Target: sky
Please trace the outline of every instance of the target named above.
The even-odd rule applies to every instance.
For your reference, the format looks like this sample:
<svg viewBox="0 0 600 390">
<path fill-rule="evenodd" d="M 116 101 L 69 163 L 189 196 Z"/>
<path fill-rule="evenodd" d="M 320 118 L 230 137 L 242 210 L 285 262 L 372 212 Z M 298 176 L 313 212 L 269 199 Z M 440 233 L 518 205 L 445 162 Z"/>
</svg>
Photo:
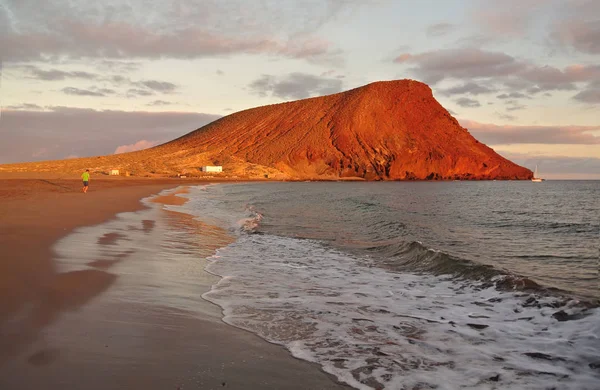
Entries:
<svg viewBox="0 0 600 390">
<path fill-rule="evenodd" d="M 537 163 L 541 176 L 551 179 L 600 179 L 600 0 L 281 0 L 0 0 L 0 164 L 120 153 L 150 147 L 181 136 L 224 115 L 254 107 L 344 91 L 379 80 L 412 79 L 428 83 L 438 101 L 476 137 L 502 155 L 533 170 Z"/>
</svg>

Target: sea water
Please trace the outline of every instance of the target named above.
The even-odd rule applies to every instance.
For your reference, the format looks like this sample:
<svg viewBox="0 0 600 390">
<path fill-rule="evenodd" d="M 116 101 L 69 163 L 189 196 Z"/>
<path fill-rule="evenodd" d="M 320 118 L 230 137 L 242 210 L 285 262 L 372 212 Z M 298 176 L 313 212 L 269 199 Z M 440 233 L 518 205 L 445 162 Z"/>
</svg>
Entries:
<svg viewBox="0 0 600 390">
<path fill-rule="evenodd" d="M 363 183 L 315 182 L 311 183 L 265 183 L 196 187 L 186 195 L 190 201 L 177 209 L 230 231 L 237 239 L 211 256 L 207 271 L 222 278 L 202 297 L 223 307 L 224 322 L 254 332 L 268 341 L 286 346 L 294 356 L 320 364 L 323 369 L 356 388 L 423 389 L 491 388 L 538 389 L 600 389 L 600 328 L 598 260 L 600 229 L 600 182 L 427 182 Z"/>
</svg>

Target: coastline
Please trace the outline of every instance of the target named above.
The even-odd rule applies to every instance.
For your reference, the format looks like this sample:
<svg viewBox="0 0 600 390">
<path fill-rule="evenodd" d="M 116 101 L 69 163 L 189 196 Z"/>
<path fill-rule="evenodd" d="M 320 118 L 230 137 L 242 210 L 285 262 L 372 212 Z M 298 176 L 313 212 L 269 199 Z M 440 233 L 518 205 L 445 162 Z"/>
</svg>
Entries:
<svg viewBox="0 0 600 390">
<path fill-rule="evenodd" d="M 206 184 L 210 180 L 92 178 L 89 192 L 82 195 L 79 180 L 52 177 L 22 178 L 0 175 L 0 252 L 3 258 L 0 264 L 0 388 L 148 388 L 224 388 L 263 389 L 267 388 L 322 389 L 346 388 L 314 364 L 295 359 L 282 347 L 271 344 L 248 332 L 227 325 L 216 317 L 198 318 L 167 307 L 157 309 L 120 302 L 109 302 L 110 306 L 94 304 L 102 300 L 114 279 L 109 270 L 78 271 L 58 274 L 52 245 L 79 227 L 96 225 L 111 219 L 120 212 L 141 210 L 147 207 L 139 201 L 163 190 L 185 185 Z M 135 313 L 135 321 L 118 321 L 122 313 Z"/>
</svg>

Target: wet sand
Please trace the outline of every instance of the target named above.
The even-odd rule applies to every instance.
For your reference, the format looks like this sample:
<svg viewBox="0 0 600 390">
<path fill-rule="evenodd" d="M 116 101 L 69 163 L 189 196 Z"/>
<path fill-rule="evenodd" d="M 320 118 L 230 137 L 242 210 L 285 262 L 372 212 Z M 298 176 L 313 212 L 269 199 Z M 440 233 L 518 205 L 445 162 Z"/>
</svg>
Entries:
<svg viewBox="0 0 600 390">
<path fill-rule="evenodd" d="M 110 271 L 127 257 L 91 262 L 86 269 L 60 273 L 57 268 L 53 244 L 77 227 L 96 225 L 112 218 L 116 213 L 143 209 L 140 199 L 193 181 L 174 179 L 92 178 L 89 193 L 81 194 L 81 181 L 56 177 L 21 178 L 14 176 L 0 175 L 0 323 L 0 389 L 30 388 L 59 389 L 68 388 L 103 389 L 210 389 L 225 388 L 248 389 L 329 389 L 344 388 L 313 364 L 295 359 L 283 348 L 267 343 L 253 334 L 228 326 L 220 321 L 219 308 L 205 301 L 198 302 L 205 315 L 198 316 L 164 305 L 148 306 L 106 298 L 117 276 Z M 119 236 L 107 234 L 98 238 L 99 245 L 118 246 Z M 154 199 L 165 204 L 180 204 L 182 199 L 173 195 Z M 152 221 L 145 221 L 141 229 L 152 229 Z M 178 223 L 192 223 L 179 215 Z M 214 249 L 209 242 L 204 244 L 208 250 Z"/>
</svg>

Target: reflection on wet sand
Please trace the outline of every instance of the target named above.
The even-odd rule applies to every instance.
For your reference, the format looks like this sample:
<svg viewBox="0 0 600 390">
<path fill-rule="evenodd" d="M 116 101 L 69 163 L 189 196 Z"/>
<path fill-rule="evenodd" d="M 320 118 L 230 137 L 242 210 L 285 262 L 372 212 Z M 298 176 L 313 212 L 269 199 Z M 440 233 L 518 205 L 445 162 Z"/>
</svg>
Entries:
<svg viewBox="0 0 600 390">
<path fill-rule="evenodd" d="M 88 266 L 104 270 L 106 270 L 111 267 L 120 262 L 127 257 L 131 255 L 136 252 L 134 250 L 130 250 L 122 253 L 113 254 L 112 259 L 101 259 L 93 261 L 87 263 Z"/>
<path fill-rule="evenodd" d="M 11 358 L 20 353 L 39 338 L 42 330 L 56 322 L 62 312 L 77 310 L 108 290 L 124 274 L 129 276 L 124 285 L 135 281 L 136 264 L 131 267 L 123 267 L 123 261 L 134 256 L 138 250 L 135 243 L 124 244 L 132 239 L 127 233 L 138 231 L 148 235 L 154 230 L 157 222 L 153 219 L 144 219 L 131 225 L 122 231 L 108 231 L 82 241 L 76 240 L 67 253 L 60 254 L 53 260 L 58 264 L 71 264 L 66 268 L 78 268 L 62 270 L 58 269 L 41 287 L 41 294 L 18 312 L 0 323 L 0 366 Z M 187 237 L 187 253 L 207 256 L 227 240 L 226 233 L 194 220 L 187 215 L 162 209 L 161 213 L 169 225 L 176 229 L 182 228 L 191 236 L 203 237 L 196 241 Z M 168 195 L 154 197 L 150 201 L 166 205 L 177 205 L 185 203 L 186 199 L 175 195 L 188 192 L 185 188 Z M 49 362 L 59 353 L 55 350 L 50 353 L 46 350 L 33 352 L 28 361 L 36 366 Z M 149 279 L 146 284 L 162 288 L 169 287 L 165 284 L 153 283 Z M 135 298 L 130 289 L 125 286 L 123 295 Z M 175 248 L 182 245 L 183 241 L 164 244 L 171 245 Z M 172 284 L 181 287 L 183 283 L 178 283 L 174 280 Z M 216 243 L 206 244 L 209 239 L 214 239 Z M 189 243 L 193 244 L 194 250 L 190 250 Z"/>
<path fill-rule="evenodd" d="M 167 215 L 166 221 L 174 228 L 180 230 L 185 231 L 190 234 L 189 238 L 189 242 L 195 246 L 201 256 L 205 258 L 212 255 L 217 249 L 225 246 L 233 242 L 233 237 L 225 230 L 219 227 L 207 224 L 196 219 L 193 215 L 170 210 L 164 210 Z M 168 243 L 176 246 L 178 242 Z"/>
<path fill-rule="evenodd" d="M 159 203 L 165 205 L 171 205 L 180 206 L 186 203 L 189 199 L 182 197 L 176 195 L 181 194 L 185 194 L 189 193 L 189 187 L 184 187 L 166 195 L 161 195 L 153 197 L 150 201 L 155 203 Z"/>
<path fill-rule="evenodd" d="M 193 244 L 194 248 L 202 258 L 212 255 L 217 249 L 225 246 L 233 242 L 233 237 L 224 229 L 200 221 L 193 216 L 189 214 L 163 208 L 166 217 L 166 221 L 173 230 L 185 232 L 185 244 Z M 189 193 L 189 188 L 185 187 L 166 195 L 157 196 L 151 199 L 152 202 L 167 205 L 175 205 L 180 206 L 186 203 L 188 199 L 176 195 Z M 171 245 L 175 248 L 183 242 L 173 241 L 164 244 Z"/>
<path fill-rule="evenodd" d="M 28 358 L 28 362 L 35 366 L 41 366 L 49 364 L 57 358 L 59 354 L 59 350 L 54 348 L 48 348 L 39 351 L 35 353 Z"/>
<path fill-rule="evenodd" d="M 166 209 L 165 205 L 183 205 L 188 199 L 176 195 L 187 193 L 187 187 L 169 194 L 151 198 L 150 202 L 162 205 L 154 210 L 142 211 L 144 218 L 135 218 L 136 213 L 122 215 L 104 226 L 85 228 L 66 237 L 63 245 L 59 245 L 54 261 L 57 265 L 56 273 L 44 283 L 42 294 L 9 320 L 0 323 L 0 366 L 25 350 L 43 335 L 43 330 L 56 325 L 62 313 L 75 311 L 87 306 L 95 297 L 104 311 L 121 301 L 136 303 L 150 303 L 156 306 L 169 307 L 183 315 L 190 315 L 198 309 L 198 301 L 202 301 L 200 295 L 215 282 L 215 277 L 204 272 L 205 258 L 213 254 L 216 249 L 232 242 L 232 238 L 225 230 L 199 221 L 190 215 Z M 46 349 L 32 351 L 28 359 L 29 363 L 37 366 L 49 363 L 58 356 L 59 349 Z M 113 315 L 112 321 L 128 321 L 127 315 Z"/>
<path fill-rule="evenodd" d="M 97 243 L 100 245 L 116 245 L 119 240 L 127 238 L 126 237 L 126 235 L 118 233 L 112 232 L 111 233 L 107 233 L 102 236 L 98 238 Z"/>
<path fill-rule="evenodd" d="M 38 338 L 40 330 L 54 322 L 62 312 L 79 308 L 104 291 L 115 281 L 116 275 L 102 271 L 89 269 L 56 274 L 45 288 L 45 294 L 40 296 L 40 300 L 33 302 L 27 307 L 22 310 L 20 314 L 3 323 L 0 333 L 0 366 L 6 361 L 17 354 L 28 345 Z"/>
</svg>

